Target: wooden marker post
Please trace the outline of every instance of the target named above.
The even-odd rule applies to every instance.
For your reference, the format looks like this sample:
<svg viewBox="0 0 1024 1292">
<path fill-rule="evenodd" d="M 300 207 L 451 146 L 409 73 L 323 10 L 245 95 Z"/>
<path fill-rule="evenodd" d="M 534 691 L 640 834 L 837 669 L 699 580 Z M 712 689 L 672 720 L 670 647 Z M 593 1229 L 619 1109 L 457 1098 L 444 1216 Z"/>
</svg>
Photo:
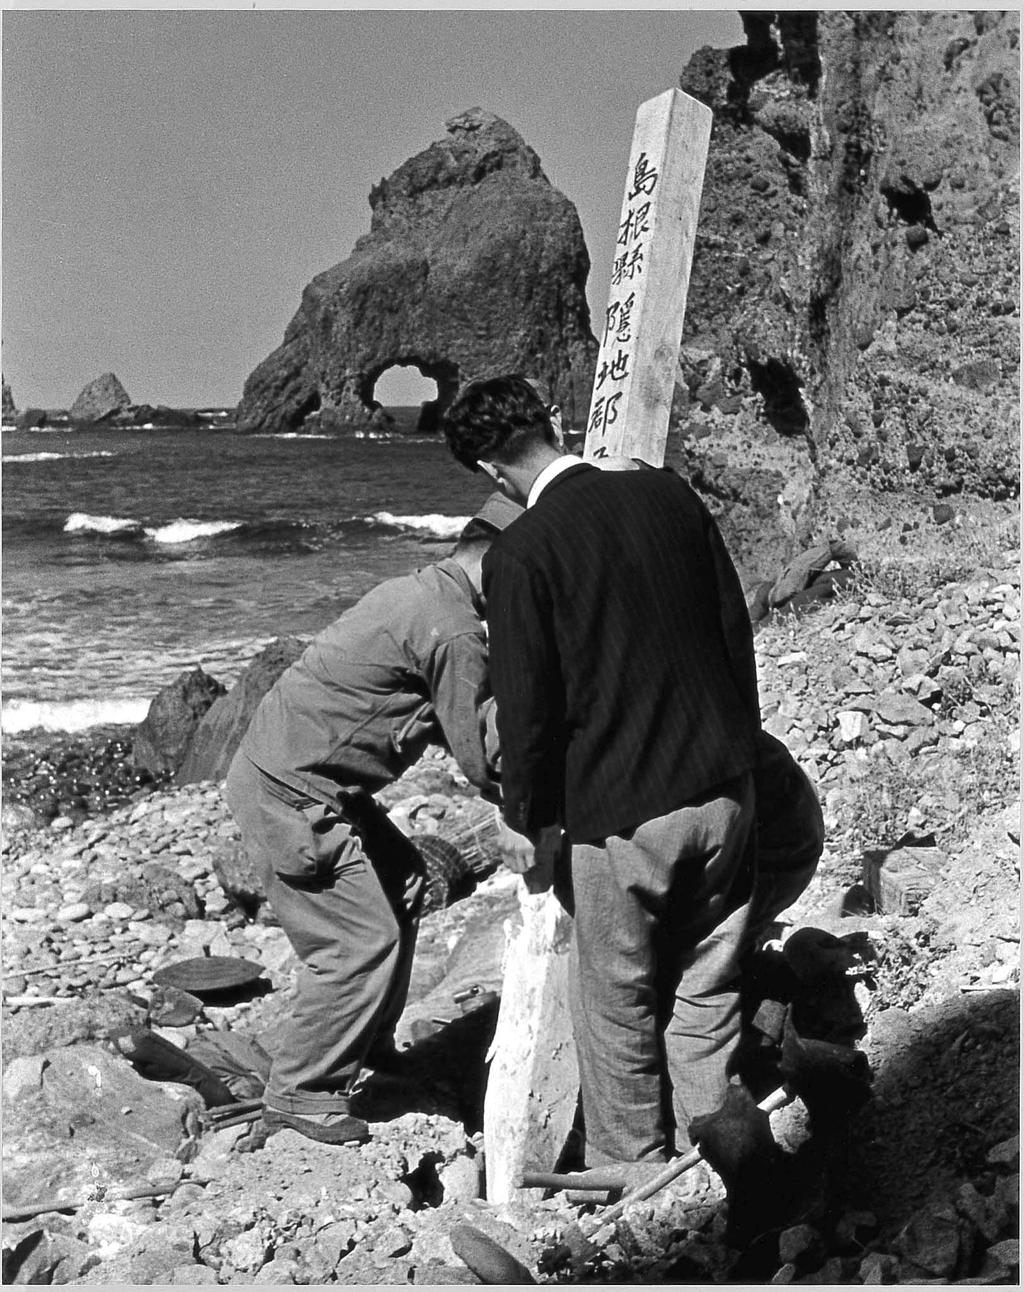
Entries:
<svg viewBox="0 0 1024 1292">
<path fill-rule="evenodd" d="M 709 108 L 676 89 L 643 103 L 637 114 L 612 273 L 609 300 L 601 325 L 601 339 L 584 451 L 586 459 L 631 455 L 658 467 L 663 463 L 712 116 Z M 573 1123 L 578 1091 L 578 1069 L 568 1002 L 568 956 L 572 923 L 553 894 L 528 895 L 523 885 L 520 901 L 521 925 L 508 942 L 501 1003 L 484 1103 L 484 1133 L 488 1201 L 501 1203 L 523 1193 L 516 1185 L 525 1171 L 552 1171 Z"/>
<path fill-rule="evenodd" d="M 638 111 L 613 263 L 609 301 L 601 324 L 600 345 L 584 450 L 586 460 L 620 455 L 637 457 L 657 467 L 663 464 L 712 119 L 710 109 L 676 88 L 644 103 Z"/>
</svg>

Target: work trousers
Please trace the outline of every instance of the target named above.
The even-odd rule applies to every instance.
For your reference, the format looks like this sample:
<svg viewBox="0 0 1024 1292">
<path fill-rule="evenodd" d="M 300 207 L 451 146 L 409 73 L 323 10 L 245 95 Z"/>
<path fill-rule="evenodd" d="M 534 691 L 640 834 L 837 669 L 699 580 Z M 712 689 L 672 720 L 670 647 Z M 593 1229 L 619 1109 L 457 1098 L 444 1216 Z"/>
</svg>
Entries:
<svg viewBox="0 0 1024 1292">
<path fill-rule="evenodd" d="M 716 1110 L 724 1099 L 728 1082 L 727 1068 L 740 1037 L 739 963 L 747 944 L 755 866 L 753 776 L 747 773 L 701 800 L 647 822 L 624 836 L 612 836 L 599 843 L 571 846 L 571 886 L 576 930 L 570 961 L 571 1007 L 579 1061 L 588 1165 L 661 1159 L 672 1150 L 672 1121 L 676 1122 L 675 1149 L 687 1149 L 686 1128 L 693 1117 Z M 666 1078 L 671 1088 L 671 1108 L 666 1097 Z"/>
<path fill-rule="evenodd" d="M 274 1040 L 266 1100 L 273 1108 L 298 1114 L 347 1110 L 349 1092 L 374 1040 L 389 1041 L 406 1001 L 425 882 L 421 855 L 368 794 L 341 794 L 332 806 L 291 791 L 238 754 L 229 770 L 226 793 L 248 853 L 259 869 L 269 902 L 301 963 L 291 1013 Z"/>
</svg>

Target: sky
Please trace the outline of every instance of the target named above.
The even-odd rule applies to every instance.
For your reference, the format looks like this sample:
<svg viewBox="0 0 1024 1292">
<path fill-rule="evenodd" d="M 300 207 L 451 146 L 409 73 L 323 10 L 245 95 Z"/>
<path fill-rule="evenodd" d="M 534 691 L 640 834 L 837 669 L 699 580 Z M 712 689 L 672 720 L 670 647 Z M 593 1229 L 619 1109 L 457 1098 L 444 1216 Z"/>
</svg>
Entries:
<svg viewBox="0 0 1024 1292">
<path fill-rule="evenodd" d="M 356 239 L 370 229 L 369 189 L 403 162 L 445 135 L 444 120 L 472 106 L 505 118 L 537 152 L 548 177 L 577 206 L 592 263 L 589 296 L 592 314 L 604 307 L 634 118 L 640 102 L 676 85 L 688 57 L 702 45 L 730 46 L 743 40 L 736 11 L 678 10 L 302 10 L 80 11 L 4 9 L 3 18 L 3 253 L 2 364 L 18 407 L 68 407 L 89 380 L 112 370 L 135 402 L 190 407 L 234 405 L 250 371 L 280 343 L 307 281 L 348 256 Z M 433 392 L 397 369 L 376 392 L 387 403 L 413 403 Z"/>
</svg>

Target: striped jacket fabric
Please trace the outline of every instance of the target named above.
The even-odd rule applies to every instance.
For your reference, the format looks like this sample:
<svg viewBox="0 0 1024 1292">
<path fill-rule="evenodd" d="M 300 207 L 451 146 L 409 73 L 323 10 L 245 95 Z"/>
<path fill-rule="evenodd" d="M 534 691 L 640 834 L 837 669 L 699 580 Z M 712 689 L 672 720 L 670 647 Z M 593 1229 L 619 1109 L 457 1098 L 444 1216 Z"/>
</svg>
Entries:
<svg viewBox="0 0 1024 1292">
<path fill-rule="evenodd" d="M 672 471 L 604 472 L 582 462 L 557 476 L 529 509 L 496 539 L 483 564 L 492 685 L 497 704 L 503 807 L 508 824 L 526 834 L 558 822 L 574 842 L 596 842 L 689 803 L 754 766 L 760 722 L 752 634 L 740 583 L 712 516 L 692 488 Z"/>
</svg>

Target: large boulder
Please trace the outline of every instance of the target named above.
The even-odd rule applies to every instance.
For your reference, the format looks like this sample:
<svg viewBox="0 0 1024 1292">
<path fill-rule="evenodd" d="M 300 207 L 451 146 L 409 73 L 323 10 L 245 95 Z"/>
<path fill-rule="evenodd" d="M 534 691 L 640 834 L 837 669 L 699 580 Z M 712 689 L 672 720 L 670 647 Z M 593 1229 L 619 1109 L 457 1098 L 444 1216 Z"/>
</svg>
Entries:
<svg viewBox="0 0 1024 1292">
<path fill-rule="evenodd" d="M 283 637 L 271 642 L 250 664 L 229 691 L 215 700 L 196 727 L 175 776 L 175 784 L 186 785 L 201 781 L 220 781 L 225 777 L 235 752 L 260 701 L 289 665 L 299 657 L 307 643 L 295 637 Z"/>
<path fill-rule="evenodd" d="M 226 694 L 226 687 L 198 666 L 191 671 L 182 672 L 177 679 L 160 690 L 151 703 L 146 718 L 137 727 L 133 737 L 132 755 L 134 766 L 155 776 L 176 771 L 185 757 L 193 736 L 202 718 L 218 698 Z"/>
<path fill-rule="evenodd" d="M 87 424 L 102 421 L 130 407 L 131 401 L 127 393 L 114 373 L 106 373 L 89 383 L 81 392 L 75 401 L 70 411 L 71 422 Z"/>
<path fill-rule="evenodd" d="M 319 275 L 307 286 L 281 346 L 249 375 L 238 410 L 238 425 L 248 430 L 294 427 L 313 417 L 324 427 L 366 424 L 380 408 L 372 398 L 376 381 L 390 366 L 410 364 L 438 383 L 438 399 L 423 410 L 433 427 L 464 380 L 517 370 L 546 378 L 569 423 L 586 418 L 596 353 L 585 292 L 590 263 L 575 207 L 545 177 L 538 156 L 508 123 L 479 109 L 472 109 L 446 122 L 448 135 L 402 165 L 370 191 L 371 227 L 346 261 Z"/>
<path fill-rule="evenodd" d="M 187 1160 L 196 1151 L 202 1102 L 195 1090 L 183 1085 L 145 1080 L 134 1072 L 126 1060 L 97 1045 L 80 1045 L 15 1060 L 4 1073 L 4 1164 L 5 1204 L 24 1203 L 59 1194 L 70 1199 L 87 1196 L 99 1186 L 117 1188 L 146 1181 L 147 1173 L 170 1159 Z"/>
</svg>

